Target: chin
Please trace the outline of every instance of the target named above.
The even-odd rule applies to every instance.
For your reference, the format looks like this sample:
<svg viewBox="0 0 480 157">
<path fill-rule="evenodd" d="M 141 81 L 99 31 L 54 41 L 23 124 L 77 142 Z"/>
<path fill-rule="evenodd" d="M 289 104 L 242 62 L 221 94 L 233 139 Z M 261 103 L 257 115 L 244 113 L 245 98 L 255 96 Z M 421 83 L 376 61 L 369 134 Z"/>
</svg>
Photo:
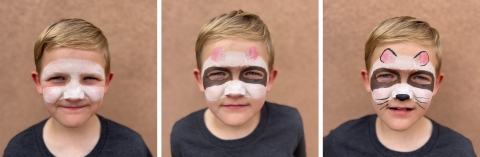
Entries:
<svg viewBox="0 0 480 157">
<path fill-rule="evenodd" d="M 89 120 L 91 119 L 93 115 L 54 115 L 53 118 L 62 125 L 69 128 L 74 128 L 82 126 Z"/>
<path fill-rule="evenodd" d="M 241 126 L 248 122 L 253 116 L 254 118 L 255 114 L 241 113 L 227 113 L 229 114 L 219 115 L 215 115 L 216 117 L 226 125 L 234 127 Z"/>
<path fill-rule="evenodd" d="M 396 117 L 384 117 L 379 115 L 380 118 L 382 122 L 392 130 L 397 131 L 403 131 L 407 130 L 413 126 L 420 118 L 415 117 L 411 117 L 400 119 L 394 118 Z"/>
</svg>

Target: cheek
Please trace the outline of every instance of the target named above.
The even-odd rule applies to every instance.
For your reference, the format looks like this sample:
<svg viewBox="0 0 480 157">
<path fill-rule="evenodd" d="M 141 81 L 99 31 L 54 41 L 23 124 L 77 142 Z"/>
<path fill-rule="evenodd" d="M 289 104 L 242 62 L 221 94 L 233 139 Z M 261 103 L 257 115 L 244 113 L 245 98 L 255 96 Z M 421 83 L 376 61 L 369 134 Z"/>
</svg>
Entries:
<svg viewBox="0 0 480 157">
<path fill-rule="evenodd" d="M 46 103 L 51 104 L 55 103 L 62 95 L 63 93 L 64 86 L 57 86 L 53 87 L 47 87 L 43 89 L 43 97 Z"/>
<path fill-rule="evenodd" d="M 417 100 L 423 102 L 430 103 L 433 96 L 433 92 L 429 90 L 416 88 L 413 88 L 412 90 L 414 95 Z"/>
<path fill-rule="evenodd" d="M 247 95 L 251 97 L 253 99 L 260 99 L 265 98 L 267 89 L 264 85 L 258 84 L 252 84 L 246 83 L 245 86 L 247 93 Z"/>
<path fill-rule="evenodd" d="M 206 88 L 205 91 L 206 99 L 209 101 L 216 101 L 220 99 L 220 98 L 223 94 L 225 87 L 225 85 L 220 85 L 216 86 L 211 86 Z"/>
<path fill-rule="evenodd" d="M 87 96 L 92 102 L 96 102 L 102 100 L 104 95 L 104 87 L 92 86 L 84 86 L 84 91 Z"/>
<path fill-rule="evenodd" d="M 392 87 L 388 87 L 390 88 L 378 88 L 373 90 L 372 93 L 373 100 L 377 103 L 382 103 L 386 101 L 390 96 L 392 91 Z M 378 100 L 381 99 L 383 100 Z"/>
</svg>

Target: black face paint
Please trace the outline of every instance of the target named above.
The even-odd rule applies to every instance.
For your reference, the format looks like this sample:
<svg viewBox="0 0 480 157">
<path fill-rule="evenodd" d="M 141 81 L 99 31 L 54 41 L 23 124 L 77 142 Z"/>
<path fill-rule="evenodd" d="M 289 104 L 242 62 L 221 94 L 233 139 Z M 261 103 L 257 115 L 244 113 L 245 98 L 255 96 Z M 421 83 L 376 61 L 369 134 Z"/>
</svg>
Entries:
<svg viewBox="0 0 480 157">
<path fill-rule="evenodd" d="M 374 71 L 371 77 L 370 83 L 372 92 L 374 89 L 383 88 L 387 88 L 399 83 L 401 83 L 400 74 L 396 71 L 391 69 L 383 68 L 379 68 Z M 376 77 L 377 74 L 383 72 L 388 72 L 396 76 L 398 78 L 394 81 L 390 82 L 379 82 Z"/>
<path fill-rule="evenodd" d="M 434 86 L 434 82 L 435 78 L 433 74 L 431 72 L 422 70 L 420 70 L 408 76 L 407 83 L 414 87 L 418 88 L 425 89 L 429 90 L 433 92 Z M 419 74 L 424 74 L 430 76 L 430 78 L 433 80 L 429 83 L 431 84 L 421 84 L 414 82 L 413 83 L 412 77 Z"/>
<path fill-rule="evenodd" d="M 221 85 L 229 81 L 233 80 L 232 72 L 227 68 L 223 67 L 210 67 L 205 70 L 202 79 L 203 77 L 203 83 L 204 89 L 208 88 L 209 87 L 217 85 Z M 246 83 L 256 84 L 260 84 L 265 86 L 266 88 L 267 78 L 267 72 L 263 67 L 255 66 L 250 66 L 240 72 L 239 80 Z M 263 72 L 264 76 L 263 78 L 259 79 L 251 79 L 244 77 L 244 73 L 245 73 L 251 70 L 257 70 Z M 208 74 L 213 71 L 219 71 L 224 72 L 228 74 L 228 77 L 224 79 L 220 80 L 211 80 L 208 76 Z"/>
<path fill-rule="evenodd" d="M 263 67 L 255 66 L 249 66 L 249 67 L 245 69 L 240 72 L 239 80 L 245 82 L 245 83 L 258 84 L 264 85 L 266 88 L 267 78 L 267 72 Z M 251 79 L 244 77 L 244 73 L 245 73 L 251 70 L 257 70 L 262 72 L 264 76 L 263 78 L 259 79 Z"/>
<path fill-rule="evenodd" d="M 226 68 L 222 67 L 209 67 L 204 71 L 203 78 L 203 83 L 204 89 L 208 88 L 208 87 L 217 85 L 221 85 L 228 81 L 233 80 L 232 74 L 230 70 Z M 209 73 L 213 71 L 218 71 L 216 70 L 227 73 L 228 75 L 229 76 L 225 79 L 221 80 L 211 80 L 208 76 Z"/>
</svg>

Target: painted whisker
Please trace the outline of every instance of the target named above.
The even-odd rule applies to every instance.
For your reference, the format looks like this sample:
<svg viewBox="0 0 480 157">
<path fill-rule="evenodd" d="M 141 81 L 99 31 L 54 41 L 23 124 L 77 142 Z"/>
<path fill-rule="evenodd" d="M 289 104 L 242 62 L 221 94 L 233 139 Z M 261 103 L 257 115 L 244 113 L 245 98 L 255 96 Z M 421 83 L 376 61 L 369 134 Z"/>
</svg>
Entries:
<svg viewBox="0 0 480 157">
<path fill-rule="evenodd" d="M 379 109 L 381 110 L 390 104 L 387 103 L 386 105 Z"/>
<path fill-rule="evenodd" d="M 417 101 L 416 104 L 420 107 L 425 110 L 425 108 L 423 108 Z"/>
</svg>

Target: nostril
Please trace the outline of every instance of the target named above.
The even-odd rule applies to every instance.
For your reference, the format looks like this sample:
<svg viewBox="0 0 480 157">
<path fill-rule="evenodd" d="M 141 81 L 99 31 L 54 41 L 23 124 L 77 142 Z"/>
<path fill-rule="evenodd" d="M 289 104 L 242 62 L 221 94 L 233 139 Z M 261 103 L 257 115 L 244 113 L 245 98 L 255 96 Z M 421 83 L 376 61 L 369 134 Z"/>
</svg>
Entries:
<svg viewBox="0 0 480 157">
<path fill-rule="evenodd" d="M 409 95 L 405 94 L 397 94 L 396 97 L 398 100 L 402 101 L 406 100 L 410 98 Z"/>
</svg>

